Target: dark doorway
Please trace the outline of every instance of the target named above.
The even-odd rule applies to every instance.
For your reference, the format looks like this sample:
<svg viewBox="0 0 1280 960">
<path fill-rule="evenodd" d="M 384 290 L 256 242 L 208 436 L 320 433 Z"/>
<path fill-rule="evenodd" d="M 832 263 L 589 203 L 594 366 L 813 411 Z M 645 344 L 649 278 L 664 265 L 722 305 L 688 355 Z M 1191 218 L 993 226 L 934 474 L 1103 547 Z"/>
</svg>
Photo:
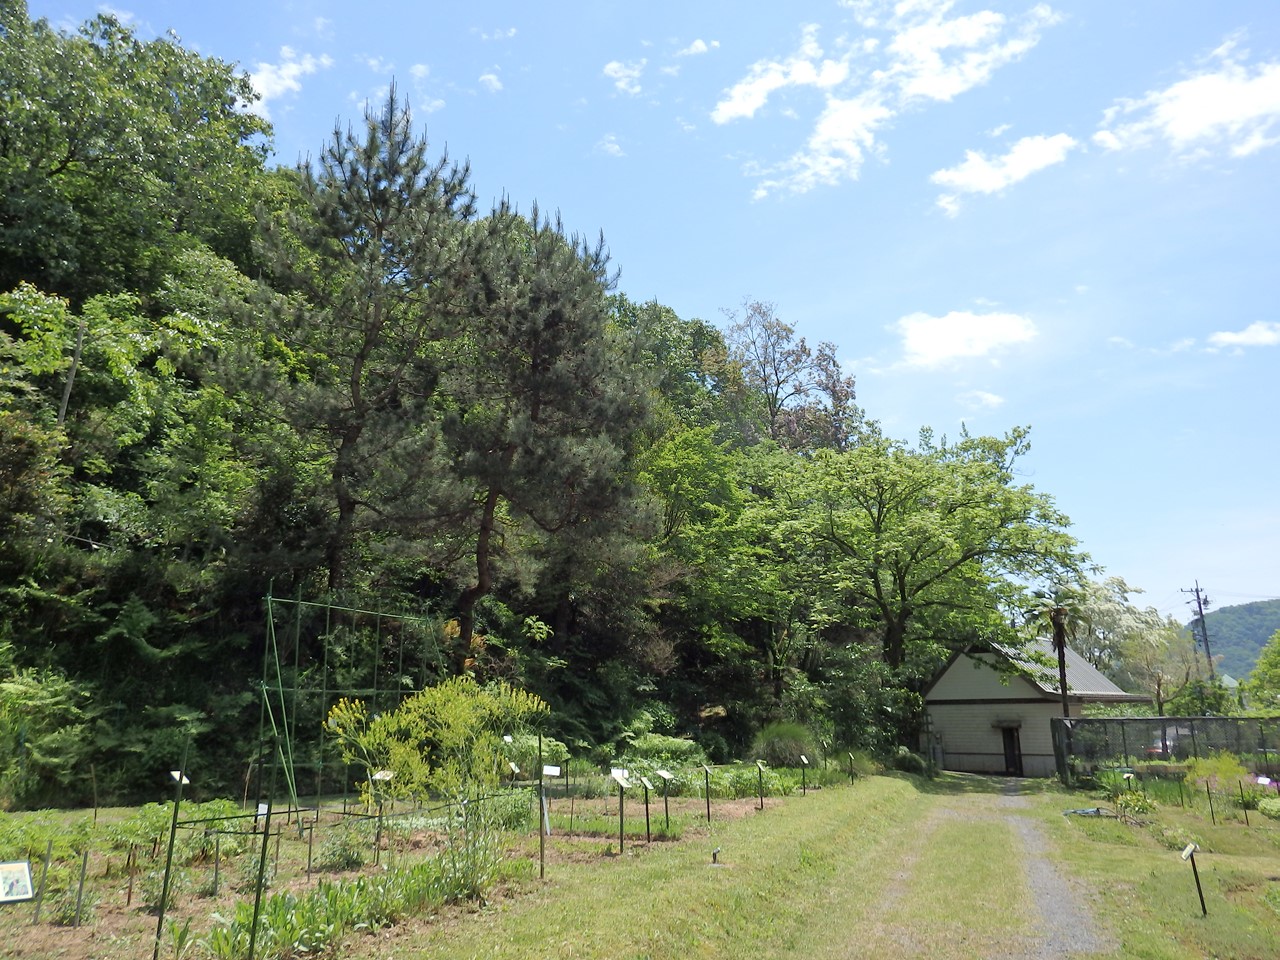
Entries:
<svg viewBox="0 0 1280 960">
<path fill-rule="evenodd" d="M 1023 778 L 1023 766 L 1020 745 L 1019 730 L 1015 728 L 1002 728 L 1005 763 L 1005 775 Z"/>
</svg>

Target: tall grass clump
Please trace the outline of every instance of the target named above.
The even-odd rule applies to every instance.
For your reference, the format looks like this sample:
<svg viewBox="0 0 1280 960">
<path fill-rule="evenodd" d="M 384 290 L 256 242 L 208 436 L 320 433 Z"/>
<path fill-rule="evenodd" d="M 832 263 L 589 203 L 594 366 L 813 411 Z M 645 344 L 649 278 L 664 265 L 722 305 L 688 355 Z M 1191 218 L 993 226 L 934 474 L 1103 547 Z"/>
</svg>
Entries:
<svg viewBox="0 0 1280 960">
<path fill-rule="evenodd" d="M 813 762 L 818 756 L 816 742 L 811 732 L 801 724 L 789 722 L 775 722 L 764 727 L 755 737 L 752 747 L 753 756 L 773 767 L 797 768 L 802 765 L 802 756 Z"/>
</svg>

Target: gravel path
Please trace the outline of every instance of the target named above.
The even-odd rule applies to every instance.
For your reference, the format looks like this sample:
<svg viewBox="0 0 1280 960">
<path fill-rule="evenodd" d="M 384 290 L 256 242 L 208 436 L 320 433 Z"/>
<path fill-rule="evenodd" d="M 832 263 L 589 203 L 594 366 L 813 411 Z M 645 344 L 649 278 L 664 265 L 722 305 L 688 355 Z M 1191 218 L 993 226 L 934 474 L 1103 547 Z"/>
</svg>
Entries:
<svg viewBox="0 0 1280 960">
<path fill-rule="evenodd" d="M 1036 952 L 1028 955 L 1035 960 L 1057 960 L 1079 955 L 1110 951 L 1116 946 L 1102 931 L 1085 903 L 1079 886 L 1060 872 L 1050 856 L 1050 850 L 1042 829 L 1032 818 L 1013 812 L 1028 805 L 1026 798 L 1017 795 L 1017 783 L 1007 785 L 998 805 L 1003 817 L 1011 825 L 1023 844 L 1028 883 L 1032 899 L 1041 914 L 1035 929 L 1043 931 L 1043 938 L 1035 945 Z"/>
</svg>

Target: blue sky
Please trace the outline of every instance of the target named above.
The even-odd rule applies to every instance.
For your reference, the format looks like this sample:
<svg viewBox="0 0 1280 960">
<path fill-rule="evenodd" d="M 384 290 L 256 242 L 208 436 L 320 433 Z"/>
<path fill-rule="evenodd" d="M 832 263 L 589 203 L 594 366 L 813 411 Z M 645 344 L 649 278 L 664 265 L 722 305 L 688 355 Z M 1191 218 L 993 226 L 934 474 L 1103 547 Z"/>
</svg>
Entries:
<svg viewBox="0 0 1280 960">
<path fill-rule="evenodd" d="M 236 64 L 252 76 L 276 131 L 276 162 L 317 155 L 336 121 L 351 122 L 396 79 L 435 148 L 470 161 L 479 196 L 560 211 L 571 230 L 605 234 L 625 293 L 716 323 L 746 298 L 767 300 L 810 341 L 833 341 L 868 413 L 904 439 L 926 424 L 942 434 L 1033 428 L 1024 479 L 1055 498 L 1095 561 L 1146 592 L 1136 600 L 1186 619 L 1186 589 L 1198 580 L 1218 607 L 1280 595 L 1280 312 L 1276 290 L 1280 272 L 1280 9 L 1273 0 L 996 2 L 931 0 L 764 3 L 697 2 L 485 3 L 196 2 L 32 0 L 31 14 L 68 28 L 107 9 L 148 36 L 173 29 L 187 46 Z"/>
</svg>

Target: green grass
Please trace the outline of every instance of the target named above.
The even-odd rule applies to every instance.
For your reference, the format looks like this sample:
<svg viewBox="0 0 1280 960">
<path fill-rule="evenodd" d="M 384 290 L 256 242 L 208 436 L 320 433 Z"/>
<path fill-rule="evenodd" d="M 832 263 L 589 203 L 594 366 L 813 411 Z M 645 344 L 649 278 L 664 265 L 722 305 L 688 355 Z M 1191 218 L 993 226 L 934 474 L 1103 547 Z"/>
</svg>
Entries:
<svg viewBox="0 0 1280 960">
<path fill-rule="evenodd" d="M 1198 856 L 1210 913 L 1202 919 L 1188 864 L 1155 837 L 1152 826 L 1129 825 L 1110 819 L 1063 817 L 1062 810 L 1096 804 L 1089 796 L 1068 793 L 1047 782 L 1025 782 L 1026 805 L 1013 810 L 998 808 L 999 780 L 951 776 L 932 782 L 892 775 L 773 803 L 762 813 L 712 825 L 705 835 L 691 828 L 683 843 L 629 848 L 622 858 L 601 838 L 592 855 L 552 861 L 546 882 L 533 882 L 490 909 L 449 922 L 415 926 L 405 958 L 512 958 L 539 955 L 656 960 L 750 957 L 754 960 L 800 956 L 823 960 L 920 956 L 944 960 L 1034 952 L 1036 906 L 1029 898 L 1021 844 L 1005 817 L 1009 814 L 1035 819 L 1050 845 L 1049 858 L 1065 873 L 1115 948 L 1091 960 L 1187 960 L 1206 957 L 1273 958 L 1280 955 L 1280 924 L 1276 924 L 1277 827 L 1247 829 L 1234 822 L 1214 828 L 1195 811 L 1157 809 L 1166 830 L 1193 832 L 1214 852 Z M 563 853 L 573 842 L 553 836 L 550 849 Z M 711 852 L 718 848 L 720 866 L 711 865 Z"/>
</svg>

